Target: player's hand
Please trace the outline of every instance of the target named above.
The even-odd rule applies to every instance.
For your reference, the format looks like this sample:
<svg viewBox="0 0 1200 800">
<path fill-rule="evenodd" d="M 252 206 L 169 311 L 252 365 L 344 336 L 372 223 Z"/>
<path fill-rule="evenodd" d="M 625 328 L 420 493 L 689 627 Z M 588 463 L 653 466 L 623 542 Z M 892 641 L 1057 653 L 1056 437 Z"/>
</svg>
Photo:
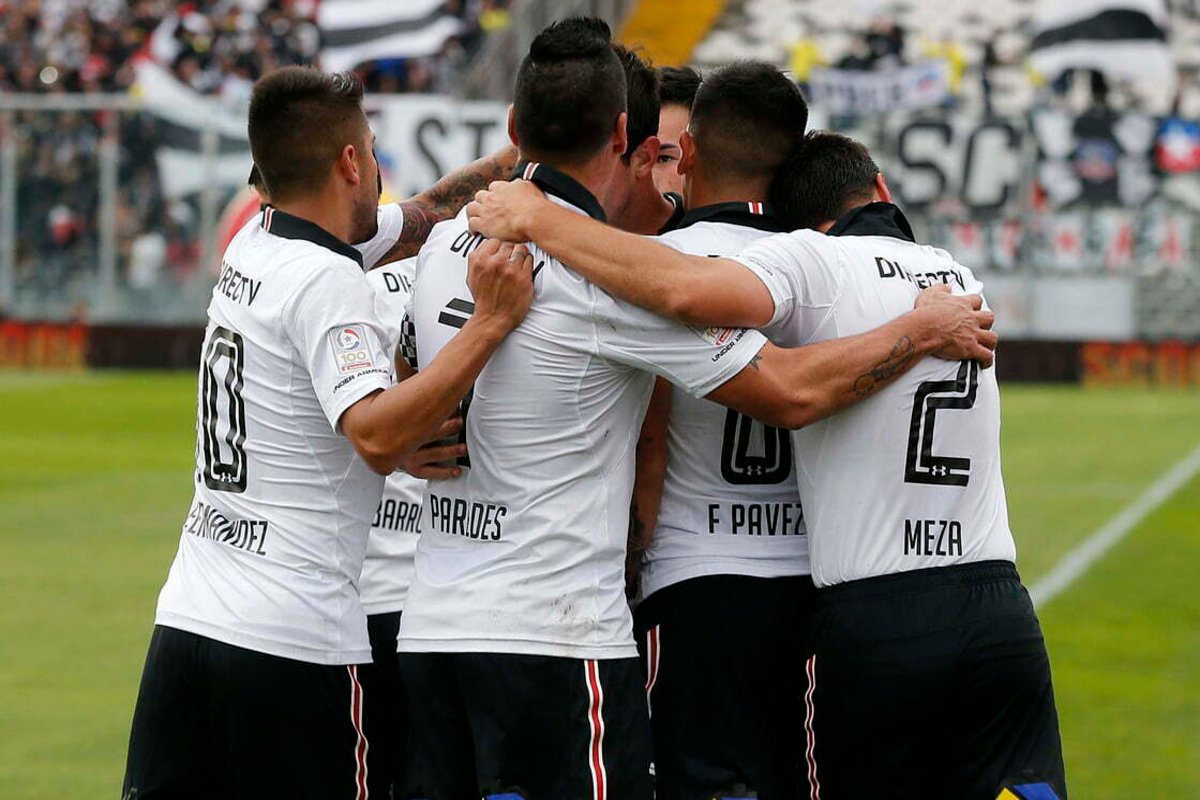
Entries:
<svg viewBox="0 0 1200 800">
<path fill-rule="evenodd" d="M 994 351 L 1000 338 L 991 330 L 995 318 L 991 311 L 984 309 L 982 297 L 978 295 L 954 296 L 944 284 L 925 289 L 918 298 L 916 307 L 931 318 L 935 336 L 942 344 L 933 351 L 935 356 L 949 360 L 973 359 L 979 361 L 984 368 L 990 367 L 994 360 Z"/>
<path fill-rule="evenodd" d="M 532 270 L 532 258 L 524 246 L 516 246 L 493 239 L 488 239 L 480 244 L 470 255 L 468 261 L 468 284 L 475 301 L 474 319 L 498 321 L 506 332 L 520 323 L 528 310 L 533 295 Z"/>
<path fill-rule="evenodd" d="M 541 203 L 547 202 L 539 187 L 528 181 L 519 180 L 514 181 L 498 181 L 491 183 L 488 189 L 477 192 L 475 200 L 467 205 L 468 224 L 472 232 L 481 233 L 491 238 L 516 243 L 530 241 L 528 220 L 532 219 Z"/>
<path fill-rule="evenodd" d="M 443 422 L 433 438 L 415 451 L 401 463 L 401 469 L 414 477 L 422 479 L 447 479 L 456 478 L 461 475 L 461 469 L 454 465 L 454 460 L 467 454 L 466 445 L 457 443 L 448 444 L 447 440 L 456 437 L 463 430 L 463 419 L 457 415 Z"/>
</svg>

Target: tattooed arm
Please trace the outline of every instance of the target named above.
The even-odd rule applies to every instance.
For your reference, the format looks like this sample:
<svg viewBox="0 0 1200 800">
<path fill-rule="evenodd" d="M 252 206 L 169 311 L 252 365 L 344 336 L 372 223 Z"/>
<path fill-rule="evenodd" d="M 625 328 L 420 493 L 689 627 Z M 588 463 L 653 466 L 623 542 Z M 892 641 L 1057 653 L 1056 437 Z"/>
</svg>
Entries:
<svg viewBox="0 0 1200 800">
<path fill-rule="evenodd" d="M 416 255 L 428 237 L 433 226 L 457 215 L 462 208 L 473 199 L 476 192 L 487 187 L 491 181 L 506 180 L 515 168 L 517 161 L 517 149 L 510 145 L 495 153 L 482 158 L 448 174 L 429 189 L 401 203 L 403 214 L 402 230 L 396 244 L 374 267 Z"/>
<path fill-rule="evenodd" d="M 977 300 L 959 298 L 922 307 L 870 332 L 786 350 L 767 343 L 743 370 L 706 397 L 771 425 L 795 429 L 810 424 L 876 393 L 912 367 L 921 358 L 929 354 L 952 359 L 976 359 L 990 366 L 997 337 L 990 329 L 992 313 L 974 307 Z"/>
</svg>

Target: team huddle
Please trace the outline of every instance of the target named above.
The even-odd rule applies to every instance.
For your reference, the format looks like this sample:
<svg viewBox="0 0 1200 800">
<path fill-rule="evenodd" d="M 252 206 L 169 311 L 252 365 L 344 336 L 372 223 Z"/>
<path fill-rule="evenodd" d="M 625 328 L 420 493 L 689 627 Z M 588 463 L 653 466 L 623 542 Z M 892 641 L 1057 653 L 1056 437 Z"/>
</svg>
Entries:
<svg viewBox="0 0 1200 800">
<path fill-rule="evenodd" d="M 248 123 L 262 210 L 230 242 L 212 298 L 198 378 L 195 495 L 159 605 L 133 720 L 123 798 L 239 797 L 620 800 L 911 798 L 1042 800 L 1067 796 L 1049 662 L 1035 612 L 1017 574 L 1000 465 L 996 342 L 979 280 L 946 251 L 919 244 L 866 148 L 836 133 L 805 132 L 809 110 L 798 88 L 775 65 L 739 61 L 701 76 L 690 68 L 652 68 L 596 19 L 572 18 L 544 29 L 520 65 L 509 120 L 511 147 L 459 170 L 408 202 L 379 206 L 380 178 L 358 80 L 309 68 L 283 68 L 256 83 Z"/>
</svg>

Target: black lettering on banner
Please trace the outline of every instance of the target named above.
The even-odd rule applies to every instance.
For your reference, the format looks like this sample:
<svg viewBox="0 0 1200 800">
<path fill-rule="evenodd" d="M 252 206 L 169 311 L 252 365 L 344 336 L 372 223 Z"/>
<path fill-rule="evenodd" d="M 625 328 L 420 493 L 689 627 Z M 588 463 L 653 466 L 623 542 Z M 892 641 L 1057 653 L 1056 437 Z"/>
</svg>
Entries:
<svg viewBox="0 0 1200 800">
<path fill-rule="evenodd" d="M 484 148 L 486 136 L 487 132 L 499 125 L 495 119 L 486 119 L 482 120 L 463 120 L 462 125 L 474 133 L 472 161 L 483 157 L 486 154 Z"/>
<path fill-rule="evenodd" d="M 201 380 L 202 386 L 201 408 L 203 445 L 203 478 L 206 486 L 212 490 L 240 493 L 245 491 L 247 484 L 247 459 L 244 449 L 246 434 L 245 405 L 241 395 L 243 387 L 244 345 L 242 336 L 236 332 L 220 326 L 214 326 L 204 346 L 204 367 Z M 217 375 L 224 361 L 224 377 L 219 381 Z M 224 460 L 222 441 L 229 454 L 229 461 Z M 225 437 L 219 437 L 218 427 L 225 426 Z"/>
<path fill-rule="evenodd" d="M 934 428 L 937 410 L 968 409 L 973 408 L 977 393 L 979 364 L 974 361 L 962 361 L 955 380 L 925 381 L 919 384 L 914 397 L 905 468 L 905 482 L 922 484 L 966 486 L 969 480 L 970 458 L 934 455 L 932 451 Z"/>
<path fill-rule="evenodd" d="M 438 160 L 430 148 L 427 139 L 428 132 L 435 129 L 440 137 L 444 140 L 448 132 L 446 125 L 439 118 L 431 117 L 423 120 L 416 126 L 415 135 L 415 143 L 418 151 L 425 159 L 429 165 L 429 174 L 439 176 L 445 174 L 446 170 Z"/>
<path fill-rule="evenodd" d="M 722 446 L 721 471 L 723 479 L 731 485 L 769 485 L 783 483 L 792 471 L 792 451 L 789 431 L 766 425 L 731 409 L 727 412 Z M 751 432 L 755 425 L 761 426 L 763 431 L 764 451 L 762 455 L 750 455 Z"/>
<path fill-rule="evenodd" d="M 901 161 L 905 166 L 905 202 L 911 206 L 922 206 L 927 205 L 944 196 L 948 182 L 946 172 L 931 158 L 923 157 L 924 153 L 913 151 L 926 151 L 924 132 L 932 133 L 940 142 L 932 143 L 932 148 L 942 152 L 950 145 L 953 135 L 951 127 L 943 122 L 920 120 L 910 125 L 900 132 L 897 142 L 897 150 Z M 931 189 L 919 193 L 913 180 L 918 174 L 923 176 L 921 183 L 932 181 Z"/>
</svg>

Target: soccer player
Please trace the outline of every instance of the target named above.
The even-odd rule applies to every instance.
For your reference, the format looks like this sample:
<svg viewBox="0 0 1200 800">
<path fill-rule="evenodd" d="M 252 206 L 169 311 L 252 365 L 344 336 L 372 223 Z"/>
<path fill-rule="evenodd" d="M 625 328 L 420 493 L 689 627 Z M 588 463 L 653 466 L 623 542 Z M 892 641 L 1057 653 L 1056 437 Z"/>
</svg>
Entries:
<svg viewBox="0 0 1200 800">
<path fill-rule="evenodd" d="M 253 153 L 275 205 L 233 239 L 213 293 L 199 371 L 195 495 L 181 532 L 179 550 L 159 599 L 155 625 L 134 713 L 123 795 L 128 798 L 229 797 L 366 798 L 366 752 L 358 665 L 370 660 L 367 626 L 357 588 L 369 530 L 386 474 L 439 429 L 499 343 L 523 316 L 531 296 L 530 262 L 520 255 L 473 274 L 476 313 L 427 371 L 395 387 L 388 334 L 362 270 L 361 254 L 347 243 L 367 238 L 377 223 L 377 169 L 357 78 L 286 67 L 259 80 L 251 100 L 248 130 Z"/>
<path fill-rule="evenodd" d="M 689 123 L 693 100 L 701 82 L 701 74 L 692 67 L 660 67 L 657 71 L 659 79 L 661 109 L 658 128 L 659 154 L 654 169 L 654 179 L 659 191 L 665 194 L 683 195 L 683 178 L 678 169 L 678 164 L 682 154 L 680 140 Z"/>
<path fill-rule="evenodd" d="M 1033 607 L 1017 576 L 999 465 L 999 408 L 995 377 L 986 362 L 924 360 L 912 372 L 860 406 L 809 426 L 794 436 L 799 487 L 807 521 L 814 583 L 819 587 L 806 664 L 807 771 L 811 797 L 856 798 L 871 796 L 993 798 L 1009 784 L 1038 784 L 1065 797 L 1065 783 L 1048 661 Z M 781 174 L 775 194 L 791 223 L 818 227 L 761 239 L 732 260 L 696 258 L 598 225 L 572 225 L 527 186 L 497 184 L 468 207 L 473 226 L 517 239 L 532 236 L 542 252 L 552 251 L 626 298 L 688 320 L 756 324 L 782 344 L 803 346 L 870 328 L 905 311 L 923 286 L 944 285 L 959 294 L 980 291 L 980 283 L 946 252 L 918 244 L 865 148 L 841 137 L 817 133 Z"/>
<path fill-rule="evenodd" d="M 925 353 L 956 339 L 965 353 L 986 354 L 978 324 L 989 316 L 947 303 L 919 311 L 865 336 L 789 352 L 771 347 L 755 331 L 687 328 L 610 298 L 562 263 L 536 251 L 536 304 L 482 374 L 463 407 L 469 453 L 459 478 L 428 482 L 413 582 L 400 628 L 401 667 L 414 715 L 424 723 L 414 732 L 430 769 L 430 799 L 466 798 L 495 786 L 518 786 L 534 797 L 650 798 L 650 747 L 644 685 L 623 590 L 625 544 L 637 430 L 657 371 L 688 389 L 777 424 L 800 425 L 855 400 L 854 376 L 865 394 L 908 365 L 891 360 L 895 342 L 907 336 Z M 581 223 L 606 217 L 599 197 L 612 197 L 626 148 L 624 75 L 603 21 L 571 18 L 538 34 L 520 67 L 508 129 L 524 160 L 517 171 L 554 195 L 549 204 Z M 437 227 L 420 253 L 412 309 L 418 365 L 422 370 L 473 312 L 468 271 L 495 260 L 498 244 L 469 233 L 464 217 Z"/>
<path fill-rule="evenodd" d="M 655 172 L 660 145 L 656 134 L 660 117 L 659 87 L 657 74 L 637 52 L 614 42 L 613 47 L 624 68 L 627 88 L 627 148 L 618 167 L 625 173 L 620 181 L 613 181 L 614 197 L 607 200 L 609 222 L 623 230 L 645 234 L 661 233 L 674 228 L 682 217 L 685 209 L 682 195 L 676 192 L 665 192 L 656 187 Z"/>
<path fill-rule="evenodd" d="M 805 528 L 797 489 L 790 434 L 667 385 L 657 386 L 642 429 L 634 497 L 640 524 L 651 535 L 641 561 L 641 600 L 634 612 L 635 631 L 647 673 L 647 690 L 654 740 L 656 795 L 661 800 L 746 796 L 795 800 L 799 795 L 799 766 L 803 743 L 801 693 L 792 691 L 803 660 L 803 633 L 813 604 Z M 809 109 L 796 87 L 775 65 L 742 61 L 710 72 L 694 97 L 689 130 L 680 136 L 680 166 L 689 210 L 677 228 L 660 239 L 675 248 L 702 256 L 730 256 L 758 239 L 788 229 L 767 199 L 775 172 L 802 140 Z M 644 541 L 631 541 L 631 548 L 646 546 Z"/>
<path fill-rule="evenodd" d="M 993 799 L 1008 786 L 1042 784 L 1038 797 L 1066 797 L 1065 774 L 1048 657 L 1034 608 L 1018 576 L 1001 472 L 999 394 L 994 371 L 970 362 L 927 360 L 851 412 L 832 416 L 794 434 L 800 488 L 810 528 L 814 581 L 819 588 L 807 663 L 807 754 L 810 791 L 828 799 L 882 796 Z M 902 312 L 922 286 L 939 281 L 958 293 L 981 292 L 980 282 L 947 252 L 918 244 L 866 147 L 843 136 L 821 132 L 809 136 L 802 155 L 790 162 L 777 181 L 776 194 L 794 224 L 811 229 L 758 242 L 735 257 L 768 285 L 776 311 L 763 331 L 779 344 L 800 345 L 871 327 Z"/>
</svg>

